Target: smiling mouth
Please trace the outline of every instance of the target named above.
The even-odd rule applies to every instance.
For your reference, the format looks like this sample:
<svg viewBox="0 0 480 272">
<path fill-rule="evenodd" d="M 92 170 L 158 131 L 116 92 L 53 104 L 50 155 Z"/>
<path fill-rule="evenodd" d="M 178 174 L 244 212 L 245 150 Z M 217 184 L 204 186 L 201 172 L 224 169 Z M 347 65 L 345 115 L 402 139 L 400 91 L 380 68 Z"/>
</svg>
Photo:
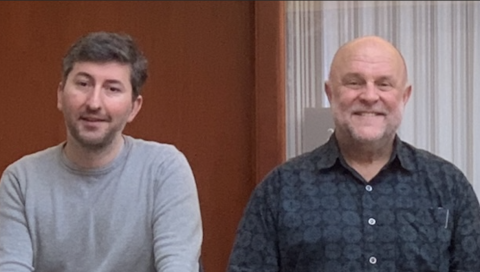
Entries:
<svg viewBox="0 0 480 272">
<path fill-rule="evenodd" d="M 382 113 L 366 112 L 357 112 L 353 114 L 355 115 L 367 117 L 374 117 L 378 116 L 382 116 L 386 115 Z"/>
<path fill-rule="evenodd" d="M 106 121 L 106 118 L 105 117 L 97 116 L 91 116 L 88 115 L 84 116 L 80 116 L 80 118 L 79 119 L 83 121 L 94 122 L 99 122 Z"/>
<path fill-rule="evenodd" d="M 106 122 L 106 120 L 105 119 L 95 118 L 91 118 L 81 117 L 79 120 L 85 124 L 85 125 L 90 126 L 90 125 L 97 126 L 95 125 L 100 124 Z"/>
</svg>

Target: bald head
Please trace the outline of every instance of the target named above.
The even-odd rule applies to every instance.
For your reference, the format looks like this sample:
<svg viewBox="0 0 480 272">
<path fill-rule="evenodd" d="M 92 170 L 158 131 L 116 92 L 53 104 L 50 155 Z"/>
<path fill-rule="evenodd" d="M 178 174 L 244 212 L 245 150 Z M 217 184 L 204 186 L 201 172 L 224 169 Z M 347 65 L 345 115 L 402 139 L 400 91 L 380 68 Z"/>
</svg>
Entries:
<svg viewBox="0 0 480 272">
<path fill-rule="evenodd" d="M 354 143 L 374 151 L 386 147 L 386 153 L 389 153 L 397 130 L 401 122 L 404 108 L 411 94 L 411 86 L 407 86 L 407 76 L 405 63 L 401 54 L 391 43 L 379 37 L 373 36 L 367 36 L 350 41 L 342 46 L 336 53 L 332 62 L 329 79 L 325 84 L 325 91 L 329 100 L 335 123 L 335 135 L 340 145 L 350 146 Z"/>
<path fill-rule="evenodd" d="M 392 68 L 398 71 L 398 75 L 402 81 L 402 85 L 406 86 L 408 80 L 406 64 L 402 55 L 395 46 L 381 37 L 375 36 L 365 36 L 353 40 L 341 46 L 335 54 L 330 68 L 329 81 L 333 81 L 338 80 L 339 72 L 343 70 L 345 66 L 356 61 L 374 62 L 381 61 L 387 61 L 392 64 Z"/>
</svg>

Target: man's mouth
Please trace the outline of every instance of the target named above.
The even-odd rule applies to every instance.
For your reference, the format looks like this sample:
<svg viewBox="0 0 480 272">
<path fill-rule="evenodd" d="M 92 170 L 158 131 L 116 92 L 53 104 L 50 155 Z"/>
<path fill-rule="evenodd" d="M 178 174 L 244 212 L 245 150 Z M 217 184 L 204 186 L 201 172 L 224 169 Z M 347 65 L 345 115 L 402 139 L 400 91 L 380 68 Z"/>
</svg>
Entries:
<svg viewBox="0 0 480 272">
<path fill-rule="evenodd" d="M 107 120 L 105 118 L 95 117 L 83 116 L 85 117 L 80 117 L 80 120 L 88 122 L 103 122 Z"/>
<path fill-rule="evenodd" d="M 354 112 L 355 115 L 363 116 L 368 117 L 383 116 L 386 114 L 379 112 Z"/>
</svg>

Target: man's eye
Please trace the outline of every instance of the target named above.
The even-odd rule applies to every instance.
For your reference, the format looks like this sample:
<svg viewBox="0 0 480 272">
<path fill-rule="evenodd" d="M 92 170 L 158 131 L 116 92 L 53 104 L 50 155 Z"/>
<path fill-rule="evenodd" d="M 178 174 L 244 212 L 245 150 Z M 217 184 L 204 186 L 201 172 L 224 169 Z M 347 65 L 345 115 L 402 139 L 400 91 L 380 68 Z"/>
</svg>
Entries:
<svg viewBox="0 0 480 272">
<path fill-rule="evenodd" d="M 77 80 L 76 85 L 79 86 L 83 87 L 88 86 L 88 82 L 84 81 L 78 81 Z"/>
<path fill-rule="evenodd" d="M 122 91 L 118 88 L 114 87 L 110 87 L 109 90 L 112 92 L 119 92 Z"/>
<path fill-rule="evenodd" d="M 348 81 L 347 84 L 347 86 L 354 87 L 359 87 L 361 85 L 359 81 Z"/>
<path fill-rule="evenodd" d="M 378 82 L 378 87 L 383 90 L 389 90 L 392 86 L 393 85 L 388 82 L 380 82 L 379 84 Z"/>
</svg>

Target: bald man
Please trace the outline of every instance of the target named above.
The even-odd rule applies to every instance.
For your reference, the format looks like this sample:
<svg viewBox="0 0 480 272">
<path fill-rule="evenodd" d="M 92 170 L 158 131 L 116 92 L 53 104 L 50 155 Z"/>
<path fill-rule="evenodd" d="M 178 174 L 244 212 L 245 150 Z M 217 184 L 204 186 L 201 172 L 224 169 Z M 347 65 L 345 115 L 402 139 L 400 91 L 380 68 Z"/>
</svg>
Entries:
<svg viewBox="0 0 480 272">
<path fill-rule="evenodd" d="M 289 160 L 271 171 L 253 192 L 238 228 L 228 267 L 228 272 L 314 272 L 358 272 L 367 271 L 390 272 L 427 272 L 480 271 L 480 205 L 471 185 L 461 171 L 451 163 L 433 154 L 402 141 L 397 134 L 405 106 L 411 94 L 405 62 L 400 52 L 388 41 L 376 36 L 366 36 L 351 41 L 340 47 L 333 59 L 328 81 L 324 84 L 334 118 L 335 130 L 328 142 L 314 150 Z"/>
</svg>

